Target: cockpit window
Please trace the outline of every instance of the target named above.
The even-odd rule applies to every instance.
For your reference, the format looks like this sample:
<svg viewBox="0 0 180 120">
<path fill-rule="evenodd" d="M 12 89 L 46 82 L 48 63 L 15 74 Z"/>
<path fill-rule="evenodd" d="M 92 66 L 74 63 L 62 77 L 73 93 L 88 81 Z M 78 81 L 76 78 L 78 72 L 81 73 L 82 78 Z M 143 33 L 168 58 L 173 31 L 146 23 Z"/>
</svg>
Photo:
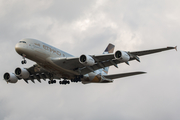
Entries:
<svg viewBox="0 0 180 120">
<path fill-rule="evenodd" d="M 21 41 L 18 43 L 27 43 L 25 41 Z"/>
</svg>

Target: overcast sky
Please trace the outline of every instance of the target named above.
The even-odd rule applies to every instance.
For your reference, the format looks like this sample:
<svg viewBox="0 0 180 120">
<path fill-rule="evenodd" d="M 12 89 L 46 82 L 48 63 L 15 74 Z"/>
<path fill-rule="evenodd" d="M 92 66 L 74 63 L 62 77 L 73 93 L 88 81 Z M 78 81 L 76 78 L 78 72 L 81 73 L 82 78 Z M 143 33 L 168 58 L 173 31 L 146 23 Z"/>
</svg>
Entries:
<svg viewBox="0 0 180 120">
<path fill-rule="evenodd" d="M 63 1 L 43 0 L 0 0 L 0 43 L 1 52 L 0 61 L 1 65 L 0 74 L 3 78 L 0 82 L 0 120 L 79 120 L 168 120 L 175 120 L 180 119 L 180 58 L 180 54 L 174 50 L 147 56 L 141 57 L 141 64 L 136 61 L 130 62 L 130 66 L 124 64 L 120 64 L 118 69 L 112 66 L 110 69 L 109 74 L 139 71 L 144 71 L 148 74 L 118 79 L 109 84 L 92 84 L 84 85 L 80 83 L 73 83 L 65 86 L 57 84 L 50 85 L 45 81 L 27 84 L 23 81 L 19 81 L 15 84 L 7 84 L 3 79 L 4 72 L 14 72 L 16 67 L 22 67 L 27 68 L 35 64 L 29 60 L 27 65 L 21 65 L 22 58 L 16 53 L 14 48 L 16 43 L 23 38 L 33 38 L 38 39 L 70 53 L 76 56 L 83 54 L 101 54 L 109 43 L 116 44 L 115 50 L 136 51 L 141 50 L 158 48 L 170 46 L 180 46 L 180 0 L 67 0 Z"/>
</svg>

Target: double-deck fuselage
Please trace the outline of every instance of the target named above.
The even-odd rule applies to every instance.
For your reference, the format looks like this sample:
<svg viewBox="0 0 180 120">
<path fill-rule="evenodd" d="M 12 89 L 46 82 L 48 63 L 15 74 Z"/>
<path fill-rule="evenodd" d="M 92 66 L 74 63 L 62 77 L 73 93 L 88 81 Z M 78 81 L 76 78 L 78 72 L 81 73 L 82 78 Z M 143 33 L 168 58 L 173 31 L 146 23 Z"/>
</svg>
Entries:
<svg viewBox="0 0 180 120">
<path fill-rule="evenodd" d="M 79 73 L 72 70 L 69 70 L 55 64 L 53 62 L 51 59 L 52 58 L 65 58 L 74 57 L 74 56 L 56 48 L 52 46 L 38 40 L 27 38 L 29 39 L 23 39 L 18 42 L 15 47 L 16 52 L 25 58 L 27 58 L 35 62 L 43 68 L 49 72 L 54 74 L 55 78 L 62 78 L 69 79 L 73 79 L 74 77 L 79 75 Z M 82 79 L 81 77 L 81 80 L 94 82 L 100 82 L 101 80 L 101 78 L 96 76 L 101 72 L 97 70 L 97 71 L 84 75 Z"/>
<path fill-rule="evenodd" d="M 24 40 L 20 40 L 20 42 L 16 44 L 15 49 L 17 53 L 24 57 L 29 59 L 37 63 L 37 64 L 51 72 L 57 73 L 58 76 L 58 73 L 61 73 L 60 77 L 67 77 L 73 75 L 73 71 L 66 70 L 62 68 L 59 66 L 54 65 L 51 61 L 50 58 L 63 57 L 73 57 L 73 56 L 65 52 L 47 44 L 38 40 L 32 39 L 22 39 Z M 64 74 L 66 76 L 61 76 Z"/>
<path fill-rule="evenodd" d="M 18 43 L 16 44 L 15 48 L 16 52 L 22 56 L 25 55 L 25 57 L 31 60 L 41 64 L 44 64 L 46 59 L 50 57 L 73 57 L 73 56 L 65 52 L 54 47 L 42 42 L 38 40 L 32 39 L 24 39 L 22 40 Z"/>
</svg>

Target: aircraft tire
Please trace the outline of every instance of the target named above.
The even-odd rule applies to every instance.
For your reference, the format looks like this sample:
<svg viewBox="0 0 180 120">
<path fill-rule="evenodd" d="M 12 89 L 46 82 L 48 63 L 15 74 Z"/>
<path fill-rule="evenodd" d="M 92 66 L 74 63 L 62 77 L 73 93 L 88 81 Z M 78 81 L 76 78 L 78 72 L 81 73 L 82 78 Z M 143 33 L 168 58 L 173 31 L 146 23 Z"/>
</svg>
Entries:
<svg viewBox="0 0 180 120">
<path fill-rule="evenodd" d="M 51 81 L 48 81 L 49 84 L 51 84 Z"/>
<path fill-rule="evenodd" d="M 53 83 L 56 83 L 56 80 L 53 80 Z"/>
<path fill-rule="evenodd" d="M 28 63 L 26 62 L 28 61 L 24 60 L 24 64 Z"/>
</svg>

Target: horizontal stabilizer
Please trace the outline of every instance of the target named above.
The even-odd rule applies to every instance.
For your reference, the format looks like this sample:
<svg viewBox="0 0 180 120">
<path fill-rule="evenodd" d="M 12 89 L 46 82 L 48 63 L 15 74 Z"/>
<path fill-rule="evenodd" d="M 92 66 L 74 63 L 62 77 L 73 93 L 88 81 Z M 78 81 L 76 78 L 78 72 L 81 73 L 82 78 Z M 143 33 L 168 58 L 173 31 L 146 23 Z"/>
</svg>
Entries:
<svg viewBox="0 0 180 120">
<path fill-rule="evenodd" d="M 126 73 L 116 74 L 108 75 L 104 75 L 105 78 L 110 79 L 115 79 L 125 77 L 136 75 L 143 74 L 147 73 L 145 72 L 132 72 L 130 73 Z"/>
</svg>

